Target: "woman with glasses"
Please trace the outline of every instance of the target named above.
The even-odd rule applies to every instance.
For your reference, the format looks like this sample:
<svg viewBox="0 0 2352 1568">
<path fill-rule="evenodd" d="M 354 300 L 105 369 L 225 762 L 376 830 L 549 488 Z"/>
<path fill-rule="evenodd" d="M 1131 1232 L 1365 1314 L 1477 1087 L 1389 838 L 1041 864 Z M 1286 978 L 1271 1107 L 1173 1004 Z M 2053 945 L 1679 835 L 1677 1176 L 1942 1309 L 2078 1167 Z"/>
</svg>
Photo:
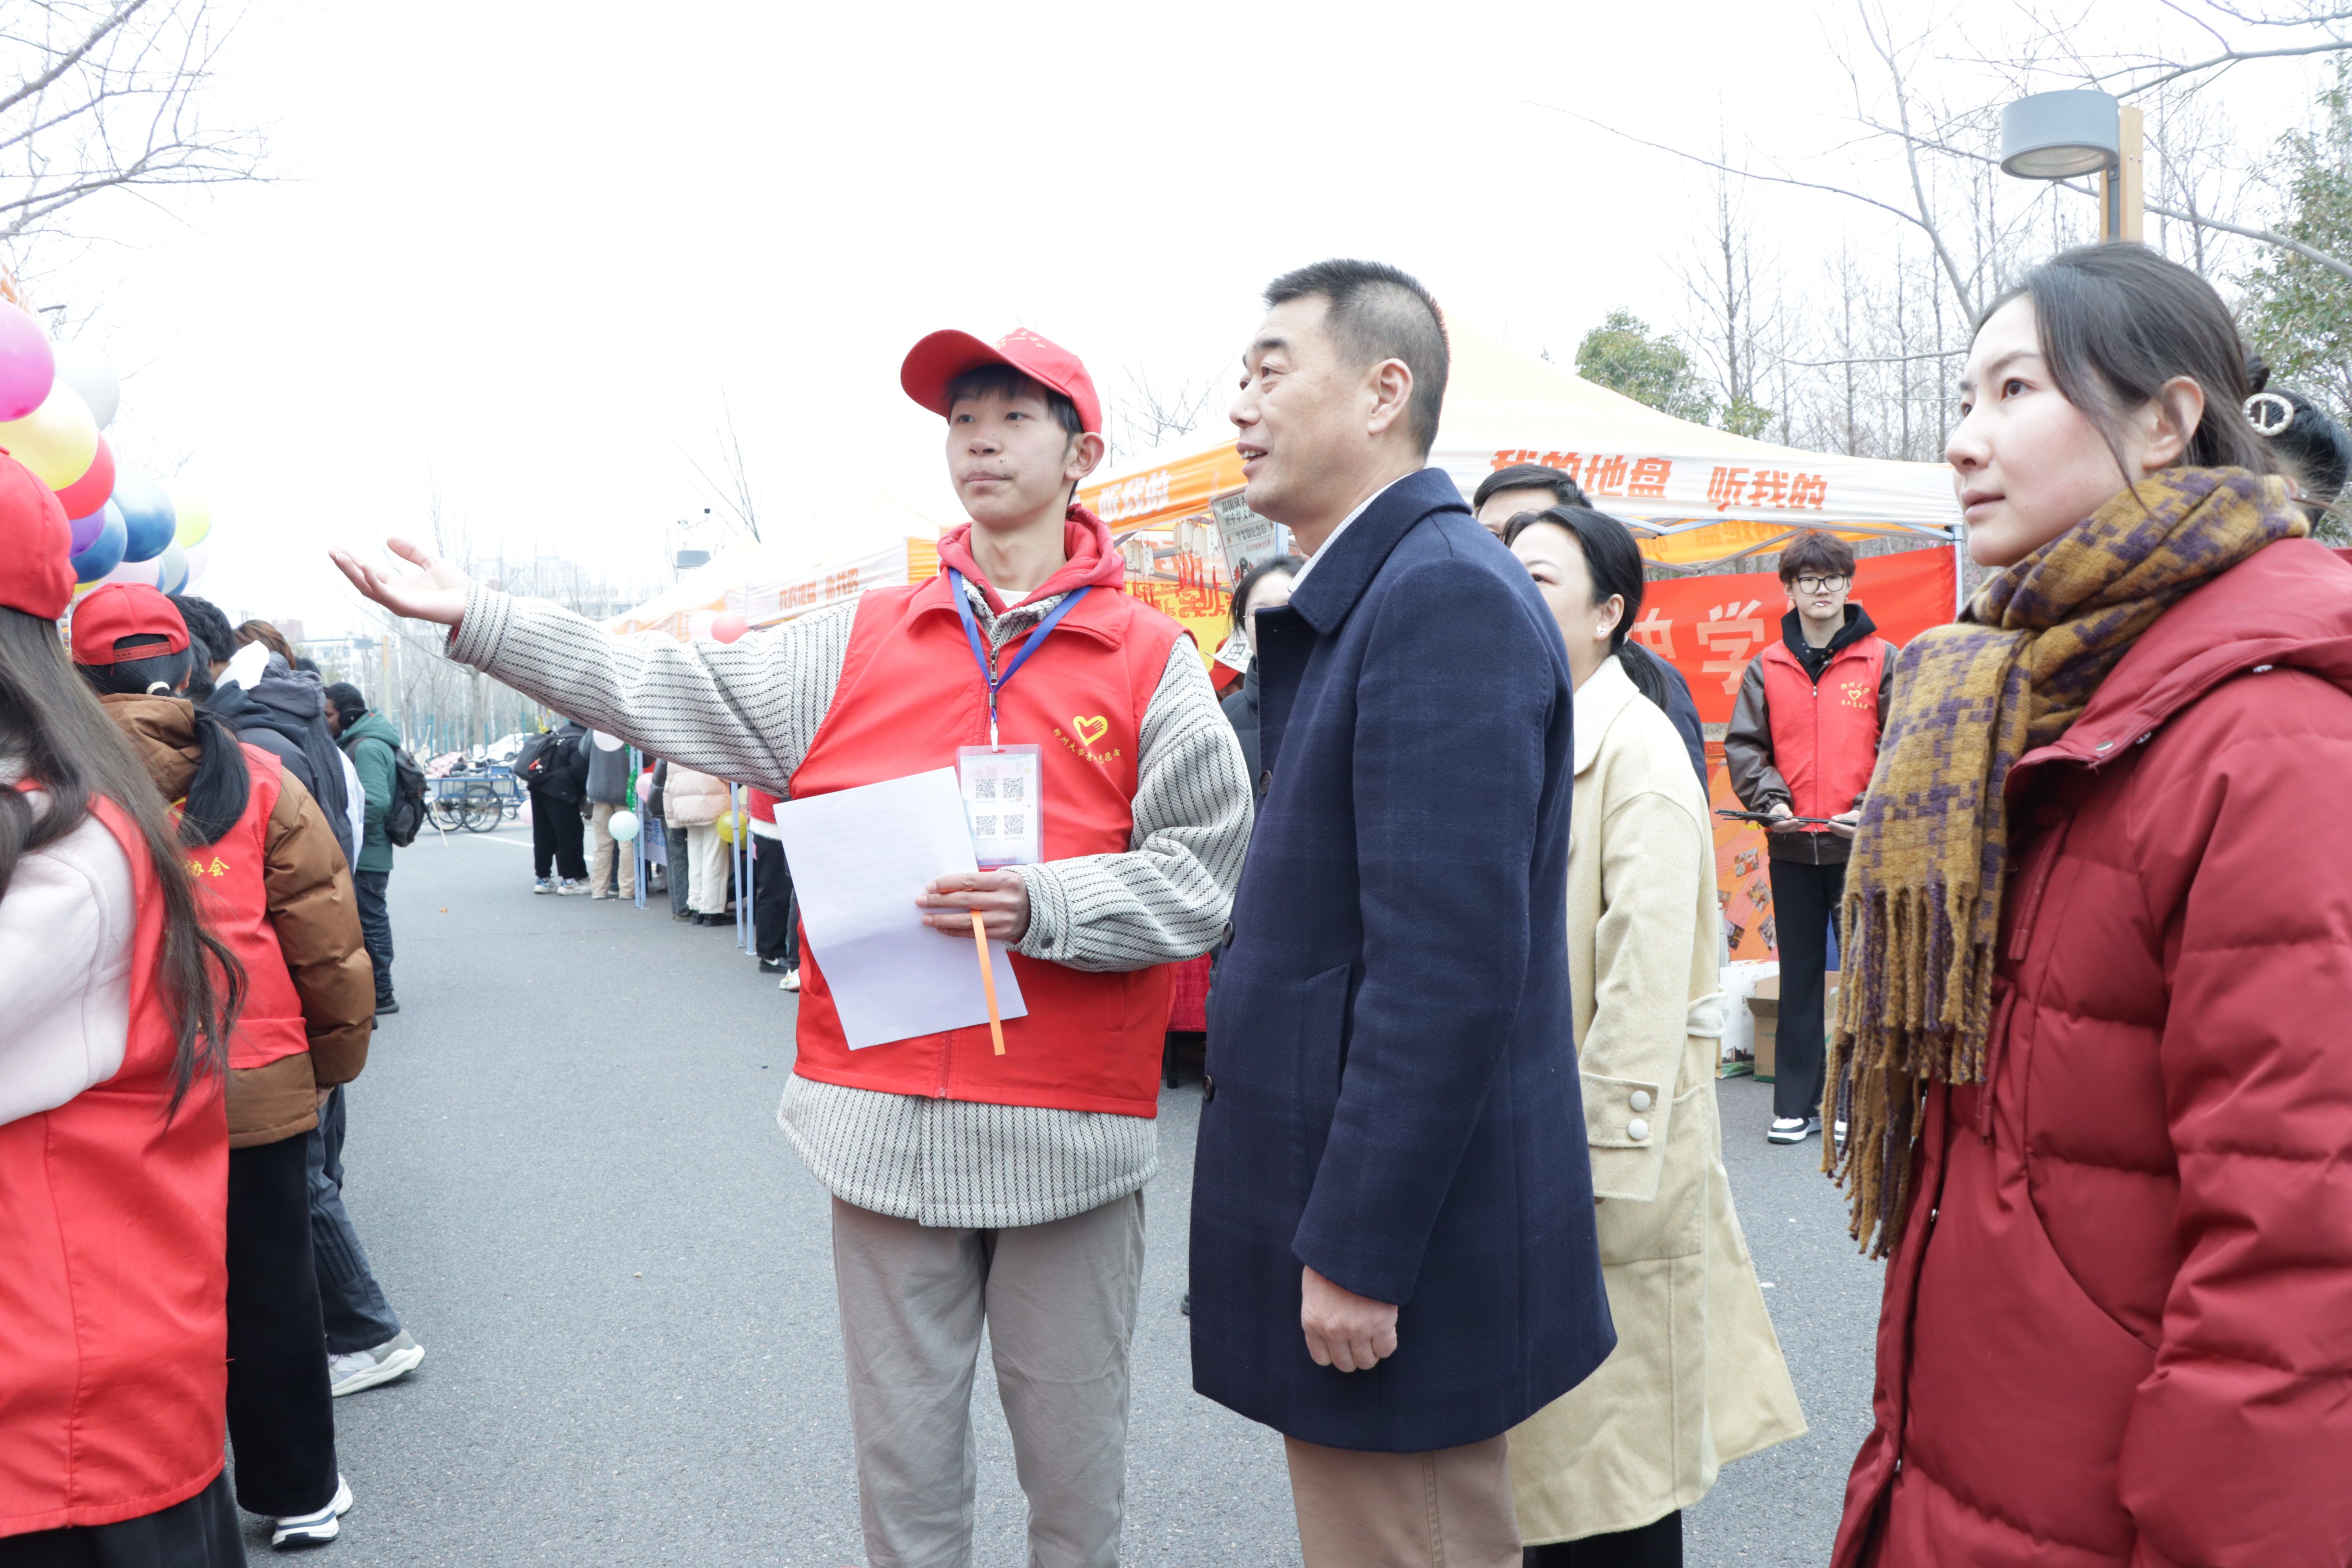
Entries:
<svg viewBox="0 0 2352 1568">
<path fill-rule="evenodd" d="M 1780 555 L 1779 574 L 1791 606 L 1782 620 L 1782 640 L 1763 649 L 1744 673 L 1724 749 L 1729 782 L 1746 809 L 1782 819 L 1768 834 L 1775 947 L 1780 961 L 1780 1006 L 1771 1142 L 1795 1145 L 1821 1129 L 1824 1047 L 1823 1016 L 1828 934 L 1842 903 L 1846 861 L 1877 752 L 1892 686 L 1895 649 L 1880 637 L 1865 607 L 1848 601 L 1855 566 L 1853 548 L 1830 532 L 1808 529 L 1789 541 Z"/>
</svg>

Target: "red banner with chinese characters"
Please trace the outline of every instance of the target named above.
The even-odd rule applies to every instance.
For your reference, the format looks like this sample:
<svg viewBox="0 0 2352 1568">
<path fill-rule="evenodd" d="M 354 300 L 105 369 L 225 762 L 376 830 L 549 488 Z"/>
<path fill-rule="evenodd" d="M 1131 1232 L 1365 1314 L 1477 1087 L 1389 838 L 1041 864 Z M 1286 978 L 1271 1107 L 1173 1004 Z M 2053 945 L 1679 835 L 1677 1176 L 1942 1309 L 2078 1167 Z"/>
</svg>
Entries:
<svg viewBox="0 0 2352 1568">
<path fill-rule="evenodd" d="M 1677 668 L 1688 682 L 1703 722 L 1727 723 L 1742 676 L 1754 657 L 1781 635 L 1781 622 L 1790 604 L 1775 574 L 1759 573 L 1649 581 L 1632 636 Z M 1925 629 L 1954 618 L 1956 562 L 1948 546 L 1867 557 L 1859 563 L 1852 599 L 1866 606 L 1883 637 L 1899 647 Z"/>
<path fill-rule="evenodd" d="M 1780 624 L 1789 604 L 1776 574 L 1762 573 L 1648 582 L 1634 636 L 1677 668 L 1689 682 L 1701 719 L 1711 725 L 1728 722 L 1741 678 L 1754 657 L 1781 635 Z M 1928 548 L 1866 558 L 1859 563 L 1853 599 L 1867 607 L 1882 636 L 1900 647 L 1927 628 L 1952 619 L 1957 563 L 1949 548 Z M 1751 825 L 1717 818 L 1715 826 L 1719 897 L 1733 959 L 1761 960 L 1776 957 L 1777 942 L 1763 832 Z M 1742 808 L 1729 787 L 1720 741 L 1708 742 L 1711 807 L 1732 810 Z"/>
</svg>

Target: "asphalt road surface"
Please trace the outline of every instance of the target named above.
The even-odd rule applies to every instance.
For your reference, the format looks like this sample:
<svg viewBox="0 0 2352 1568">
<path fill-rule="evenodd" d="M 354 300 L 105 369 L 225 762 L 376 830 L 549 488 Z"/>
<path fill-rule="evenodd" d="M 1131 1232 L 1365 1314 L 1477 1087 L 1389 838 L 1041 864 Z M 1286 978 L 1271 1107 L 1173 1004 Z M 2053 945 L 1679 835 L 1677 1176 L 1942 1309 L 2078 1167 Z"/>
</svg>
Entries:
<svg viewBox="0 0 2352 1568">
<path fill-rule="evenodd" d="M 382 1021 L 366 1074 L 352 1089 L 347 1199 L 394 1309 L 429 1353 L 410 1379 L 337 1402 L 339 1458 L 358 1501 L 321 1563 L 360 1568 L 676 1564 L 825 1568 L 864 1563 L 830 1266 L 827 1199 L 773 1125 L 791 1058 L 793 1004 L 719 931 L 675 923 L 660 907 L 531 895 L 527 829 L 424 839 L 400 855 L 390 886 L 402 1014 Z M 1721 1086 L 1734 1191 L 1812 1430 L 1806 1437 L 1732 1465 L 1685 1522 L 1690 1563 L 1815 1565 L 1826 1562 L 1847 1467 L 1865 1427 L 1878 1273 L 1847 1241 L 1838 1196 L 1817 1173 L 1818 1146 L 1768 1147 L 1769 1089 L 1738 1079 Z M 1149 1252 L 1137 1345 L 1124 1561 L 1134 1568 L 1276 1568 L 1298 1562 L 1278 1438 L 1191 1393 L 1181 1295 L 1198 1089 L 1191 1084 L 1162 1098 L 1160 1173 L 1148 1190 Z M 1024 1563 L 1023 1504 L 985 1358 L 976 1403 L 982 1453 L 974 1563 L 985 1568 Z M 259 1521 L 247 1521 L 256 1562 L 271 1556 Z"/>
</svg>

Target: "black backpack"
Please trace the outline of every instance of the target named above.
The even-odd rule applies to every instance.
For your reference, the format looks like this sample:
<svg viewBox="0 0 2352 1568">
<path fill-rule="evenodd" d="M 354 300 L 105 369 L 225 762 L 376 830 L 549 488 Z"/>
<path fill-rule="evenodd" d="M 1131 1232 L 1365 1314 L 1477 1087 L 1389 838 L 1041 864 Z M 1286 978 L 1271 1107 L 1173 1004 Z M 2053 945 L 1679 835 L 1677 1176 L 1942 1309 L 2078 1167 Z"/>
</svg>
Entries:
<svg viewBox="0 0 2352 1568">
<path fill-rule="evenodd" d="M 407 847 L 414 843 L 429 813 L 427 780 L 421 767 L 404 748 L 392 747 L 394 763 L 394 789 L 383 820 L 388 840 L 394 847 Z M 355 751 L 359 740 L 371 737 L 356 737 L 343 743 L 347 752 Z"/>
<path fill-rule="evenodd" d="M 393 796 L 383 819 L 388 841 L 397 848 L 412 846 L 426 818 L 428 812 L 426 776 L 420 766 L 404 749 L 394 749 L 394 783 Z"/>
</svg>

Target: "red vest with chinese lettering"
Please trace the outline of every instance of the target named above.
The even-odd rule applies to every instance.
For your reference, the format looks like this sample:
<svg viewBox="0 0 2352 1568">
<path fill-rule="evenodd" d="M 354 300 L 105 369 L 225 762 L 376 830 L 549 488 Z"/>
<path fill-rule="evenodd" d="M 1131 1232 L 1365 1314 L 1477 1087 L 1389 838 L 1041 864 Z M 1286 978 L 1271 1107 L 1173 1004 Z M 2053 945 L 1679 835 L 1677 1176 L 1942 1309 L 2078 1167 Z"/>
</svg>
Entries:
<svg viewBox="0 0 2352 1568">
<path fill-rule="evenodd" d="M 1783 641 L 1775 641 L 1758 656 L 1762 668 L 1774 766 L 1790 787 L 1791 811 L 1799 816 L 1828 817 L 1850 811 L 1867 786 L 1875 763 L 1880 736 L 1877 696 L 1891 645 L 1874 637 L 1860 638 L 1834 654 L 1816 684 Z"/>
<path fill-rule="evenodd" d="M 818 1081 L 900 1094 L 1150 1117 L 1155 1115 L 1173 966 L 1096 973 L 1011 954 L 1028 1016 L 1004 1021 L 1005 1055 L 995 1056 L 986 1025 L 848 1050 L 818 953 L 804 942 L 796 1073 Z M 1097 586 L 999 693 L 1000 741 L 1042 747 L 1043 855 L 1052 860 L 1129 850 L 1139 726 L 1181 629 L 1175 622 L 1117 590 Z M 942 574 L 919 586 L 876 589 L 861 598 L 835 697 L 790 786 L 794 800 L 954 765 L 959 746 L 988 743 L 986 688 Z M 1011 662 L 1025 637 L 998 654 L 1000 670 Z"/>
<path fill-rule="evenodd" d="M 107 1524 L 155 1512 L 199 1492 L 222 1469 L 226 1375 L 226 1121 L 222 1075 L 199 1075 L 168 1119 L 176 1032 L 157 983 L 164 913 L 144 837 L 111 802 L 93 797 L 89 809 L 118 842 L 130 865 L 135 910 L 125 1051 L 117 1073 L 54 1109 L 0 1125 L 0 1537 L 64 1527 Z"/>
<path fill-rule="evenodd" d="M 309 1041 L 300 1003 L 270 918 L 266 882 L 267 832 L 282 788 L 282 763 L 275 755 L 250 745 L 241 745 L 251 776 L 246 812 L 213 846 L 185 850 L 188 868 L 208 925 L 242 963 L 248 977 L 246 1001 L 231 1039 L 230 1064 L 235 1070 L 250 1070 L 308 1049 Z"/>
</svg>

